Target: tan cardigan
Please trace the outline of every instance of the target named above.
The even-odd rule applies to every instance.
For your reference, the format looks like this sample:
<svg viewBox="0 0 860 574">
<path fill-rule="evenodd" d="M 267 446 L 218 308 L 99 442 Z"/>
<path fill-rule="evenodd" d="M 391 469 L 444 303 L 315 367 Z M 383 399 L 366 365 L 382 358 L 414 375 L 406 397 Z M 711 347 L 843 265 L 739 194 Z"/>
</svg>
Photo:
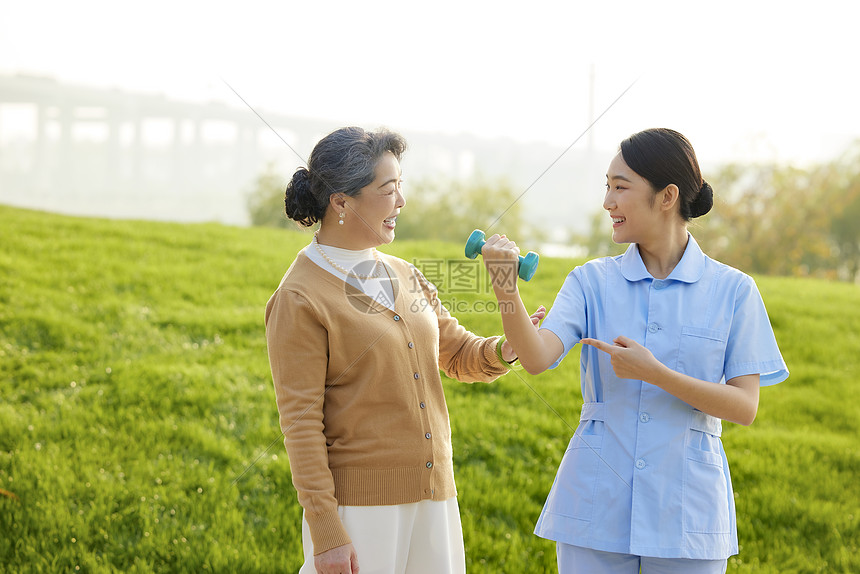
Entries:
<svg viewBox="0 0 860 574">
<path fill-rule="evenodd" d="M 452 462 L 451 432 L 439 369 L 460 381 L 492 381 L 509 370 L 495 352 L 499 337 L 481 338 L 469 332 L 441 305 L 434 287 L 410 264 L 393 256 L 380 255 L 392 278 L 396 278 L 394 311 L 373 302 L 368 296 L 319 267 L 301 251 L 267 304 L 266 321 L 268 352 L 285 446 L 289 457 L 293 482 L 310 529 L 315 555 L 350 542 L 338 515 L 337 506 L 395 505 L 428 499 L 440 501 L 456 496 Z"/>
</svg>

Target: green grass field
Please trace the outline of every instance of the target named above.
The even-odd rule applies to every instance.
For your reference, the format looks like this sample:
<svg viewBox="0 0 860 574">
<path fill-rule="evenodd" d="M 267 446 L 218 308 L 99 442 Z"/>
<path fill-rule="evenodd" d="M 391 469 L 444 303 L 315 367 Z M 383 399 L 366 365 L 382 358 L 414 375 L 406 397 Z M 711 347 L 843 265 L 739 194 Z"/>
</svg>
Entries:
<svg viewBox="0 0 860 574">
<path fill-rule="evenodd" d="M 263 329 L 263 306 L 297 251 L 309 241 L 309 234 L 276 230 L 85 219 L 0 207 L 0 488 L 0 564 L 0 572 L 296 572 L 300 564 L 300 515 L 279 430 Z M 757 421 L 749 428 L 726 424 L 724 434 L 736 491 L 741 552 L 729 562 L 729 572 L 860 572 L 860 290 L 857 286 L 813 280 L 759 277 L 758 281 L 792 377 L 783 384 L 763 389 Z M 578 362 L 574 352 L 558 369 L 533 377 L 521 371 L 487 385 L 446 384 L 454 435 L 455 465 L 470 572 L 509 573 L 555 572 L 554 546 L 531 533 L 579 413 Z M 528 306 L 550 305 L 573 261 L 543 259 L 536 278 L 521 287 Z M 456 294 L 460 321 L 479 334 L 500 333 L 499 315 L 477 310 L 492 294 Z M 383 249 L 411 261 L 462 260 L 460 245 L 399 242 Z"/>
</svg>

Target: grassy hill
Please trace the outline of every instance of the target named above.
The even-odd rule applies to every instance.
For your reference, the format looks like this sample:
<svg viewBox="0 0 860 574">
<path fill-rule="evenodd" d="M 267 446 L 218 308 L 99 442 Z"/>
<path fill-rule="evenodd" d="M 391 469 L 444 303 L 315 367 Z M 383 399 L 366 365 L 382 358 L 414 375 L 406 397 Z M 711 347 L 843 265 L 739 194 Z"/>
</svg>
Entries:
<svg viewBox="0 0 860 574">
<path fill-rule="evenodd" d="M 278 426 L 263 329 L 263 306 L 297 251 L 310 240 L 307 234 L 274 230 L 85 219 L 0 207 L 0 490 L 0 572 L 296 572 L 300 564 L 300 509 L 296 500 Z M 729 572 L 860 572 L 860 291 L 856 286 L 811 280 L 759 277 L 758 281 L 792 377 L 783 384 L 763 390 L 758 418 L 750 428 L 725 423 L 724 437 L 736 490 L 741 554 L 730 560 Z M 573 352 L 560 368 L 533 378 L 521 371 L 489 385 L 446 385 L 454 435 L 455 463 L 470 573 L 555 572 L 554 546 L 531 533 L 580 410 L 577 356 Z M 481 335 L 501 332 L 490 293 L 444 293 L 463 324 Z M 399 241 L 383 249 L 436 272 L 463 258 L 460 245 Z M 535 280 L 522 286 L 527 306 L 550 305 L 573 261 L 543 259 Z"/>
</svg>

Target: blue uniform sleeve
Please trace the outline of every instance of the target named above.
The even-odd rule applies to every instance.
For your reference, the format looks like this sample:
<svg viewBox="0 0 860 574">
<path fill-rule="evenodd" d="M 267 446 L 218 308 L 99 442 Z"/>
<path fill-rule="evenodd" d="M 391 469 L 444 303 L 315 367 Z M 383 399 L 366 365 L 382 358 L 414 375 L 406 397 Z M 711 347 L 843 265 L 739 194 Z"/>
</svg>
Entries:
<svg viewBox="0 0 860 574">
<path fill-rule="evenodd" d="M 569 273 L 552 306 L 546 318 L 541 325 L 541 329 L 547 329 L 559 337 L 564 347 L 563 352 L 549 368 L 553 369 L 557 367 L 572 348 L 585 336 L 587 323 L 586 308 L 586 301 L 581 282 L 581 271 L 578 267 Z"/>
<path fill-rule="evenodd" d="M 789 376 L 789 372 L 778 347 L 767 313 L 764 303 L 755 283 L 750 277 L 745 276 L 737 291 L 732 325 L 729 335 L 725 355 L 724 374 L 726 381 L 739 376 L 759 373 L 761 386 L 773 385 L 783 381 Z"/>
</svg>

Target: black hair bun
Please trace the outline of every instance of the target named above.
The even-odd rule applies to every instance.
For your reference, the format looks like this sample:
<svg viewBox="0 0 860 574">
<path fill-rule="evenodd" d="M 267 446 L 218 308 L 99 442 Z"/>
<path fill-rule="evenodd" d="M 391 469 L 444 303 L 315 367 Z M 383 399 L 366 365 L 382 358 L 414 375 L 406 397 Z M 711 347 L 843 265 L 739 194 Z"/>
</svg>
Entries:
<svg viewBox="0 0 860 574">
<path fill-rule="evenodd" d="M 713 206 L 713 190 L 709 183 L 703 180 L 702 185 L 697 195 L 690 208 L 690 215 L 694 218 L 702 216 L 708 213 Z"/>
<path fill-rule="evenodd" d="M 285 191 L 285 212 L 288 217 L 304 226 L 310 226 L 319 221 L 324 213 L 313 194 L 311 188 L 311 175 L 308 169 L 300 167 L 295 172 Z"/>
</svg>

